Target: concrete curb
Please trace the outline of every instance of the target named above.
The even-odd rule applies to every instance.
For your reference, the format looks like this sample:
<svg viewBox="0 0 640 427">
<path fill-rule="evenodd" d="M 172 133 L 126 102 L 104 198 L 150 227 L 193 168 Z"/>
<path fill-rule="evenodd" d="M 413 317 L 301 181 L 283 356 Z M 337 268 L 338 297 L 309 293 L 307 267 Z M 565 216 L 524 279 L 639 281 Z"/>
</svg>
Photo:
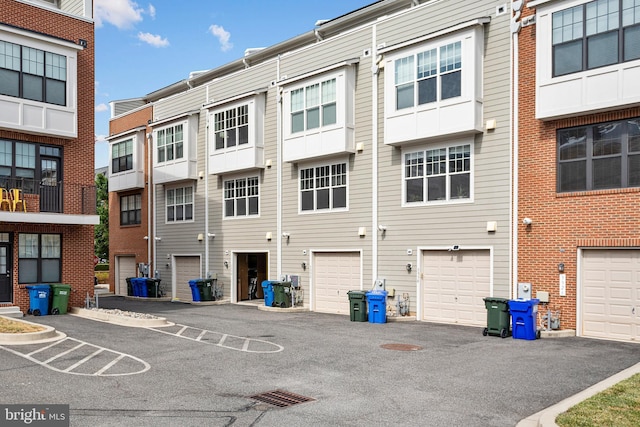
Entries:
<svg viewBox="0 0 640 427">
<path fill-rule="evenodd" d="M 173 303 L 178 303 L 191 304 L 195 306 L 219 305 L 229 304 L 230 300 L 229 299 L 225 299 L 213 301 L 183 301 L 179 299 L 175 298 L 172 299 L 170 298 L 165 301 L 169 301 Z"/>
<path fill-rule="evenodd" d="M 519 422 L 516 427 L 557 427 L 555 420 L 557 416 L 579 403 L 595 395 L 640 372 L 640 363 L 638 363 L 570 397 L 554 405 L 528 417 Z"/>
<path fill-rule="evenodd" d="M 301 307 L 293 307 L 285 308 L 275 307 L 271 307 L 263 305 L 257 305 L 258 310 L 265 311 L 274 312 L 293 313 L 304 312 L 308 312 L 309 308 L 305 306 Z"/>
<path fill-rule="evenodd" d="M 69 314 L 79 317 L 123 326 L 144 328 L 153 327 L 173 326 L 174 324 L 161 317 L 150 319 L 143 319 L 125 316 L 121 316 L 99 311 L 73 307 L 69 312 Z"/>
<path fill-rule="evenodd" d="M 64 333 L 57 331 L 53 327 L 39 324 L 16 318 L 0 316 L 11 320 L 43 328 L 43 330 L 38 332 L 18 333 L 14 334 L 8 333 L 0 333 L 0 345 L 19 345 L 43 343 L 57 341 L 66 337 Z"/>
</svg>

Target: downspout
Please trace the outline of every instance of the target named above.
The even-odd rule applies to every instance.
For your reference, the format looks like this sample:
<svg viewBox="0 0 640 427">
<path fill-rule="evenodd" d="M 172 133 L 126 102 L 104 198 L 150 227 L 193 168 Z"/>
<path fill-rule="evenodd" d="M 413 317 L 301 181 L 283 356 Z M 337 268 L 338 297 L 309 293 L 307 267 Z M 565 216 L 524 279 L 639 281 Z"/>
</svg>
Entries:
<svg viewBox="0 0 640 427">
<path fill-rule="evenodd" d="M 378 276 L 378 241 L 379 237 L 378 228 L 378 80 L 379 70 L 377 62 L 377 26 L 375 23 L 372 27 L 372 77 L 372 231 L 374 234 L 372 241 L 372 280 L 375 281 Z"/>
<path fill-rule="evenodd" d="M 149 277 L 156 277 L 156 270 L 155 257 L 152 259 L 151 241 L 153 240 L 152 227 L 152 215 L 151 210 L 153 205 L 152 200 L 152 193 L 151 189 L 154 187 L 152 177 L 153 175 L 151 167 L 152 163 L 151 159 L 152 151 L 152 133 L 150 132 L 146 134 L 147 144 L 146 143 L 147 151 L 147 263 L 149 266 Z M 152 254 L 155 255 L 155 250 Z"/>
<path fill-rule="evenodd" d="M 276 165 L 277 181 L 276 207 L 277 221 L 276 228 L 277 226 L 277 252 L 276 256 L 277 260 L 276 270 L 278 279 L 282 274 L 282 209 L 281 205 L 282 195 L 282 147 L 283 141 L 282 128 L 282 116 L 283 112 L 282 105 L 282 89 L 279 84 L 280 78 L 280 55 L 278 55 L 276 63 L 276 89 L 277 121 L 276 125 L 277 133 L 276 137 L 277 143 Z"/>
<path fill-rule="evenodd" d="M 519 181 L 518 161 L 519 155 L 519 86 L 518 82 L 519 76 L 519 66 L 518 59 L 519 51 L 518 38 L 520 27 L 518 20 L 520 16 L 520 10 L 513 10 L 514 15 L 511 21 L 511 30 L 512 54 L 510 58 L 512 74 L 510 92 L 512 109 L 511 114 L 513 149 L 511 164 L 513 188 L 512 195 L 511 227 L 512 243 L 512 297 L 517 296 L 518 264 L 518 225 L 519 195 L 518 191 Z"/>
<path fill-rule="evenodd" d="M 209 278 L 210 270 L 210 254 L 209 219 L 209 187 L 208 183 L 209 179 L 209 170 L 208 166 L 209 162 L 209 110 L 204 110 L 205 114 L 205 165 L 204 186 L 205 195 L 204 199 L 205 201 L 205 228 L 204 232 L 205 244 L 205 276 Z M 209 102 L 209 85 L 206 88 L 206 95 L 207 105 Z"/>
</svg>

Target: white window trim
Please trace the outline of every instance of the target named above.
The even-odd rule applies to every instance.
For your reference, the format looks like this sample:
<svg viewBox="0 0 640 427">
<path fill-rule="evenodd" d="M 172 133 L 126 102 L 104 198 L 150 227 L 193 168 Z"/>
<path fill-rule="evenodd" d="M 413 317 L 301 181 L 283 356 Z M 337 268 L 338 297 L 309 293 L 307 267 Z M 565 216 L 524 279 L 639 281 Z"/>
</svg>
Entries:
<svg viewBox="0 0 640 427">
<path fill-rule="evenodd" d="M 160 167 L 177 163 L 181 163 L 187 160 L 188 146 L 190 136 L 189 133 L 189 123 L 188 119 L 183 121 L 178 121 L 158 128 L 153 130 L 153 154 L 154 164 L 156 167 Z M 173 160 L 165 160 L 161 162 L 158 161 L 158 132 L 165 131 L 170 128 L 174 128 L 182 124 L 182 133 L 183 137 L 182 141 L 183 145 L 183 155 L 179 158 L 175 157 L 175 151 Z"/>
<path fill-rule="evenodd" d="M 349 158 L 343 159 L 338 158 L 331 161 L 324 161 L 311 163 L 299 164 L 297 170 L 296 180 L 297 184 L 298 202 L 298 213 L 302 215 L 327 214 L 339 212 L 348 212 L 350 208 L 349 201 L 350 203 L 350 187 Z M 301 184 L 300 171 L 306 169 L 336 165 L 338 164 L 345 164 L 346 180 L 346 206 L 343 208 L 334 208 L 330 207 L 325 209 L 302 210 L 302 190 L 300 186 Z M 314 206 L 315 204 L 315 193 L 316 189 L 314 185 Z M 332 189 L 331 185 L 328 189 Z M 314 182 L 315 180 L 315 174 L 314 176 Z M 330 202 L 332 199 L 330 196 Z"/>
<path fill-rule="evenodd" d="M 171 186 L 165 186 L 164 191 L 164 219 L 166 225 L 176 225 L 181 224 L 192 223 L 196 221 L 196 208 L 195 204 L 196 196 L 195 185 L 173 185 Z M 190 188 L 192 189 L 192 214 L 193 218 L 189 220 L 179 220 L 169 221 L 167 215 L 167 209 L 168 205 L 167 200 L 167 191 L 179 189 Z"/>
<path fill-rule="evenodd" d="M 445 143 L 431 144 L 409 147 L 401 151 L 401 170 L 402 188 L 400 196 L 401 198 L 401 207 L 412 208 L 419 207 L 445 205 L 466 204 L 474 202 L 475 163 L 474 142 L 474 138 L 465 138 Z M 469 198 L 461 199 L 456 199 L 429 201 L 425 200 L 421 202 L 407 202 L 406 197 L 405 155 L 411 153 L 422 151 L 445 148 L 457 147 L 455 146 L 470 145 L 470 184 Z M 448 171 L 446 177 L 450 176 Z M 449 198 L 450 191 L 447 195 Z M 448 187 L 448 179 L 447 184 Z"/>
<path fill-rule="evenodd" d="M 231 176 L 225 177 L 222 181 L 222 217 L 223 221 L 242 220 L 260 218 L 261 214 L 261 190 L 262 192 L 261 178 L 260 174 L 253 173 L 255 174 L 247 174 L 235 176 Z M 252 215 L 248 214 L 240 216 L 236 215 L 232 216 L 226 216 L 226 208 L 225 203 L 227 199 L 225 197 L 225 182 L 233 180 L 243 179 L 247 180 L 252 178 L 256 178 L 258 185 L 258 215 Z M 236 200 L 235 196 L 233 200 Z M 248 195 L 246 198 L 248 199 Z M 248 206 L 247 211 L 248 213 Z"/>
</svg>

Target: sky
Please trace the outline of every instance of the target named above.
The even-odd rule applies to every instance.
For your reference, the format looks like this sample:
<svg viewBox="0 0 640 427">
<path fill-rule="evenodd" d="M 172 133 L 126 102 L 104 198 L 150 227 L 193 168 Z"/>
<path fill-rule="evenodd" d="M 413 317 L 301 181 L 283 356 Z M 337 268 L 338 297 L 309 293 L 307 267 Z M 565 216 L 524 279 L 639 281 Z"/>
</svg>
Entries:
<svg viewBox="0 0 640 427">
<path fill-rule="evenodd" d="M 332 19 L 375 2 L 371 0 L 155 0 L 149 2 L 138 2 L 131 0 L 94 0 L 95 38 L 95 98 L 96 168 L 108 165 L 108 144 L 104 139 L 108 134 L 111 101 L 142 97 L 150 93 L 187 78 L 190 72 L 212 69 L 243 57 L 247 48 L 268 47 L 314 29 L 315 22 L 322 19 Z"/>
</svg>

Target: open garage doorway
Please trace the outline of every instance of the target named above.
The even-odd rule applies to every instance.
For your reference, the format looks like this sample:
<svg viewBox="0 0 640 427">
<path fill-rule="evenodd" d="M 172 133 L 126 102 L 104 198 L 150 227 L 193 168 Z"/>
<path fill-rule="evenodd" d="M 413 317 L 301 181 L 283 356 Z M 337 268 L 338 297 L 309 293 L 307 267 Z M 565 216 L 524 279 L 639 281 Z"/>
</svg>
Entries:
<svg viewBox="0 0 640 427">
<path fill-rule="evenodd" d="M 264 299 L 261 283 L 268 278 L 268 271 L 267 253 L 236 253 L 236 280 L 237 302 L 243 301 L 260 299 Z"/>
</svg>

